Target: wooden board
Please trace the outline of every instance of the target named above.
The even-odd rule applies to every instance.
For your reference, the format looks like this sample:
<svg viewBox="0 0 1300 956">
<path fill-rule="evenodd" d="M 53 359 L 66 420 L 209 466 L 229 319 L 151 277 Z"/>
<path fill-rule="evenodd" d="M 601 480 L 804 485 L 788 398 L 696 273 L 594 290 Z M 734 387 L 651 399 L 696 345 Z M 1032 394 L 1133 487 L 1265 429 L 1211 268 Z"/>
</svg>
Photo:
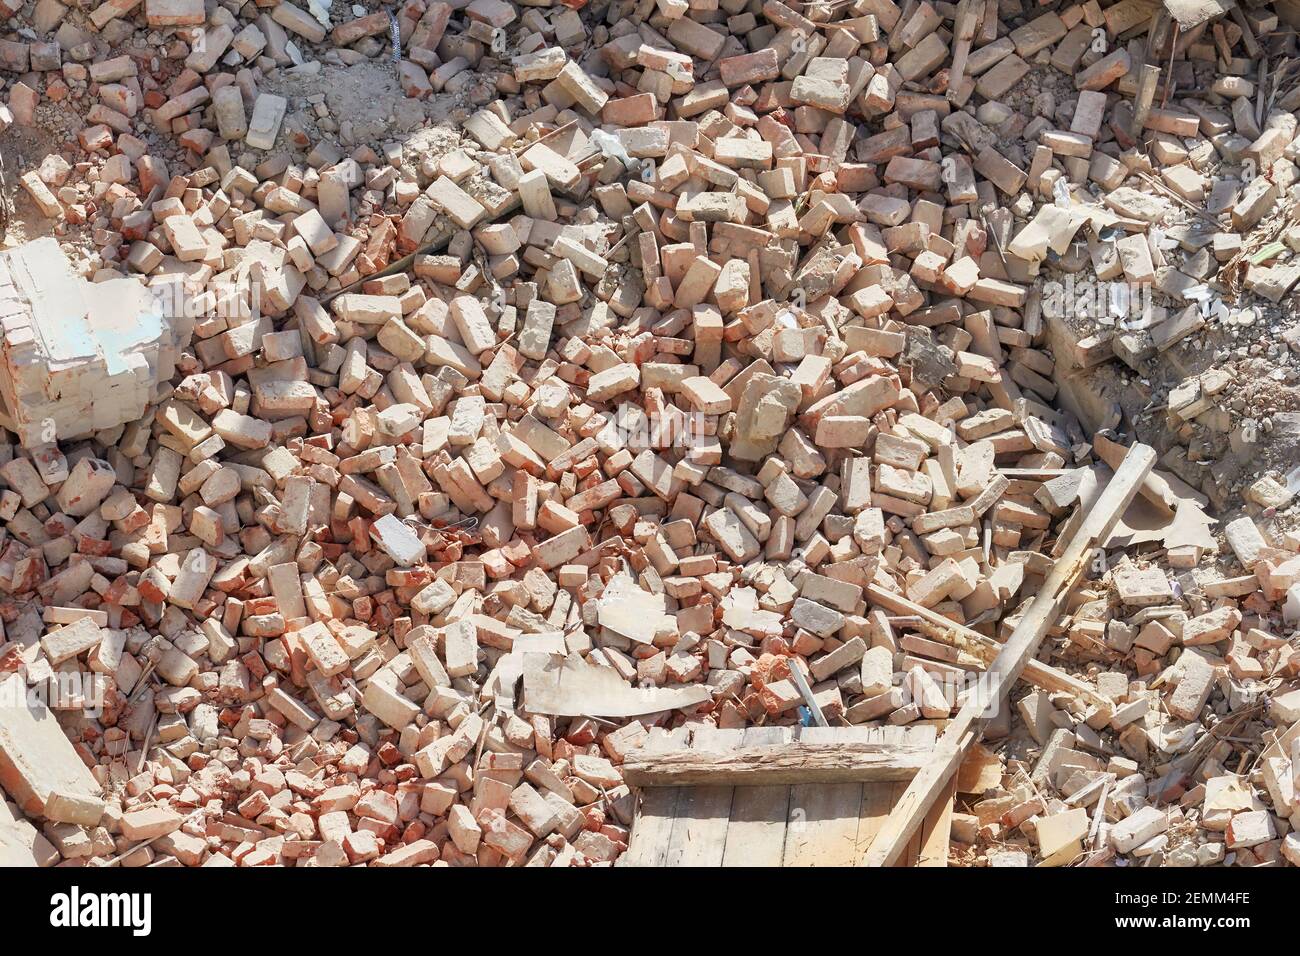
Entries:
<svg viewBox="0 0 1300 956">
<path fill-rule="evenodd" d="M 947 792 L 932 809 L 921 829 L 920 843 L 915 862 L 908 864 L 923 867 L 947 867 L 955 785 L 955 781 L 949 787 Z"/>
<path fill-rule="evenodd" d="M 645 754 L 635 750 L 625 758 L 623 768 L 625 782 L 638 787 L 708 785 L 761 786 L 783 784 L 830 784 L 906 780 L 915 775 L 932 755 L 932 747 L 918 748 L 852 740 L 840 742 L 800 740 L 782 744 L 745 745 L 709 750 L 690 748 L 669 753 Z"/>
<path fill-rule="evenodd" d="M 632 832 L 639 835 L 637 840 L 630 842 L 628 851 L 621 858 L 622 865 L 655 867 L 664 865 L 675 818 L 679 792 L 678 788 L 659 788 L 643 793 L 634 818 Z M 685 727 L 669 733 L 655 727 L 651 732 L 644 746 L 653 751 L 664 751 L 685 747 L 687 738 Z"/>
<path fill-rule="evenodd" d="M 858 866 L 907 785 L 906 780 L 863 783 L 801 783 L 746 786 L 689 785 L 641 788 L 628 851 L 619 859 L 620 866 Z M 715 752 L 726 748 L 867 743 L 924 749 L 935 746 L 936 732 L 932 725 L 920 723 L 912 726 L 868 728 L 762 727 L 730 732 L 702 726 L 670 732 L 654 730 L 645 747 L 652 753 L 693 749 Z M 950 791 L 947 799 L 936 806 L 904 855 L 905 865 L 946 866 L 952 807 Z"/>
<path fill-rule="evenodd" d="M 680 788 L 674 821 L 665 858 L 665 866 L 691 866 L 714 867 L 721 865 L 730 815 L 734 787 L 700 785 Z M 696 732 L 691 745 L 712 748 L 739 745 L 743 731 L 707 729 Z"/>
<path fill-rule="evenodd" d="M 695 786 L 681 789 L 676 809 L 676 814 L 665 856 L 664 866 L 692 866 L 715 867 L 721 865 L 734 788 L 717 786 Z"/>
<path fill-rule="evenodd" d="M 855 863 L 858 823 L 864 783 L 840 783 L 832 784 L 809 783 L 790 786 L 790 807 L 782 866 L 851 866 Z M 845 740 L 868 740 L 873 730 L 865 728 L 833 728 L 802 727 L 796 739 L 800 742 L 817 744 Z"/>
<path fill-rule="evenodd" d="M 787 785 L 735 787 L 723 858 L 723 866 L 780 866 L 782 861 L 791 787 Z M 791 741 L 792 727 L 756 727 L 745 730 L 742 739 L 743 746 L 780 745 Z"/>
<path fill-rule="evenodd" d="M 782 866 L 852 866 L 855 862 L 858 821 L 864 784 L 800 784 L 790 786 L 790 807 Z"/>
<path fill-rule="evenodd" d="M 876 834 L 883 825 L 895 801 L 905 788 L 905 784 L 901 782 L 885 782 L 864 785 L 860 806 L 854 865 L 861 863 Z"/>
</svg>

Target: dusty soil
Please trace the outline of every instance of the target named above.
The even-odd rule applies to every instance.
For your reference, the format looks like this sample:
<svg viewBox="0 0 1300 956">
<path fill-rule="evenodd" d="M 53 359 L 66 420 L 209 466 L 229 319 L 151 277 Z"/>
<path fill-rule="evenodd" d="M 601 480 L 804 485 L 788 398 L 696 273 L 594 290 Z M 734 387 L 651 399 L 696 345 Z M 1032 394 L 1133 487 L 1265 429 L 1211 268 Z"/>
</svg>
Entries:
<svg viewBox="0 0 1300 956">
<path fill-rule="evenodd" d="M 312 142 L 329 138 L 346 150 L 361 144 L 378 148 L 428 126 L 454 127 L 485 102 L 486 89 L 473 86 L 458 94 L 436 94 L 422 101 L 405 97 L 388 60 L 364 60 L 349 66 L 323 64 L 317 73 L 278 71 L 262 83 L 259 89 L 287 97 L 290 102 L 277 151 L 294 148 L 283 139 L 299 132 Z"/>
</svg>

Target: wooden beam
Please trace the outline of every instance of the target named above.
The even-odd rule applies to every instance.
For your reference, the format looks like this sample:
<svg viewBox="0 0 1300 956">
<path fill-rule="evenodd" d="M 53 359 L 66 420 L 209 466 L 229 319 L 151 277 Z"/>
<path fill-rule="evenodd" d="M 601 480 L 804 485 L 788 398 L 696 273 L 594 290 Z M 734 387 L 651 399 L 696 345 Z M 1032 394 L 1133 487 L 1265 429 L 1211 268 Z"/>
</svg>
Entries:
<svg viewBox="0 0 1300 956">
<path fill-rule="evenodd" d="M 866 597 L 875 604 L 901 615 L 912 615 L 921 619 L 915 628 L 937 640 L 966 652 L 986 666 L 995 661 L 1003 645 L 930 609 L 875 584 L 868 584 L 865 589 Z M 1114 704 L 1086 683 L 1048 664 L 1030 659 L 1020 677 L 1028 683 L 1045 690 L 1071 693 L 1082 702 L 1095 707 Z"/>
<path fill-rule="evenodd" d="M 936 759 L 936 748 L 846 741 L 842 743 L 816 743 L 796 742 L 776 745 L 743 747 L 724 751 L 683 750 L 654 752 L 633 751 L 627 755 L 622 766 L 625 782 L 642 787 L 666 787 L 703 784 L 725 786 L 758 786 L 786 784 L 848 783 L 910 779 L 924 766 Z"/>
<path fill-rule="evenodd" d="M 1203 509 L 1208 505 L 1208 497 L 1171 474 L 1161 473 L 1153 469 L 1139 490 L 1143 497 L 1169 516 L 1174 516 L 1183 500 L 1191 500 Z M 1113 470 L 1118 467 L 1123 460 L 1127 450 L 1124 446 L 1102 435 L 1095 435 L 1093 445 L 1094 453 Z"/>
<path fill-rule="evenodd" d="M 863 864 L 870 866 L 887 866 L 896 864 L 915 832 L 957 771 L 969 748 L 978 741 L 986 724 L 1006 705 L 1008 693 L 1062 612 L 1069 596 L 1091 561 L 1094 553 L 1135 495 L 1154 465 L 1156 454 L 1150 446 L 1134 444 L 1078 530 L 978 687 L 966 700 L 937 743 L 935 758 L 916 774 L 868 850 Z"/>
</svg>

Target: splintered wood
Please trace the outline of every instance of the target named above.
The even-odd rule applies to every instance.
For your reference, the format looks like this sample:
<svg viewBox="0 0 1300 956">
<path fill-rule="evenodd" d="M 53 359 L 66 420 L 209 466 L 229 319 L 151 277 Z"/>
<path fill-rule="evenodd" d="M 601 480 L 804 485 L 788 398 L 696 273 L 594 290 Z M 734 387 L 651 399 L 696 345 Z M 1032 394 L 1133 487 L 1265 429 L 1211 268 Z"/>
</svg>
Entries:
<svg viewBox="0 0 1300 956">
<path fill-rule="evenodd" d="M 1292 530 L 1297 474 L 1253 474 L 1245 503 L 1198 491 L 1186 476 L 1242 414 L 1225 371 L 1206 371 L 1156 395 L 1152 362 L 1218 327 L 1233 295 L 1275 302 L 1297 283 L 1295 3 L 1202 12 L 1148 1 L 415 0 L 375 13 L 320 2 L 0 3 L 0 143 L 31 241 L 0 254 L 0 447 L 0 861 L 21 864 L 256 866 L 934 865 L 1299 863 L 1300 537 Z M 1094 395 L 1089 374 L 1115 358 L 1142 373 L 1133 411 Z M 1139 294 L 1115 315 L 1111 285 Z M 1153 312 L 1130 312 L 1154 288 Z"/>
<path fill-rule="evenodd" d="M 809 778 L 807 782 L 720 780 L 712 785 L 667 785 L 647 790 L 642 799 L 629 848 L 618 864 L 628 866 L 853 866 L 860 862 L 905 784 L 876 778 L 878 782 L 831 782 Z M 847 747 L 877 747 L 926 754 L 934 743 L 934 728 L 920 724 L 912 727 L 840 728 L 753 727 L 743 730 L 679 729 L 667 734 L 656 730 L 645 742 L 646 760 L 660 762 L 702 754 L 741 750 L 758 756 L 770 751 Z M 934 810 L 905 854 L 906 865 L 946 866 L 951 814 L 951 802 Z"/>
</svg>

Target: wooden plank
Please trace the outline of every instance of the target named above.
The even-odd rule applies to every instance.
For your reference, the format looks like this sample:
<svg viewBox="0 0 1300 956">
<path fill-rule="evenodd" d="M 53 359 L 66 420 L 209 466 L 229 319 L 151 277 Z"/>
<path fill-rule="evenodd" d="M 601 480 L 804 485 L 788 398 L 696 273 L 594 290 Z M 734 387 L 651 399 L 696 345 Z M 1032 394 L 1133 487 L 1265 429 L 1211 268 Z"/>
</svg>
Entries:
<svg viewBox="0 0 1300 956">
<path fill-rule="evenodd" d="M 725 844 L 733 793 L 732 786 L 693 786 L 680 788 L 672 830 L 666 851 L 664 865 L 671 867 L 686 866 L 715 867 L 721 864 Z M 729 742 L 739 743 L 742 731 L 722 731 L 709 728 L 698 728 L 690 734 L 690 746 L 724 746 Z"/>
<path fill-rule="evenodd" d="M 905 789 L 904 782 L 889 782 L 867 783 L 863 787 L 856 840 L 857 854 L 855 862 L 863 858 L 880 829 L 884 824 L 897 798 L 901 796 Z"/>
<path fill-rule="evenodd" d="M 667 789 L 678 794 L 675 816 L 671 833 L 665 850 L 663 866 L 671 867 L 686 866 L 715 867 L 721 864 L 734 788 L 727 786 L 693 786 Z"/>
<path fill-rule="evenodd" d="M 1139 491 L 1143 497 L 1171 518 L 1187 498 L 1203 508 L 1209 505 L 1207 496 L 1184 482 L 1175 475 L 1153 469 L 1144 480 Z M 1128 450 L 1125 446 L 1102 435 L 1094 436 L 1093 449 L 1098 458 L 1114 470 L 1118 469 Z"/>
<path fill-rule="evenodd" d="M 904 732 L 901 743 L 904 747 L 931 748 L 936 744 L 938 736 L 937 728 L 931 723 L 915 723 L 898 728 Z"/>
<path fill-rule="evenodd" d="M 903 856 L 903 865 L 910 867 L 930 867 L 946 865 L 947 848 L 950 835 L 952 798 L 955 785 L 955 776 L 954 784 L 949 786 L 949 793 L 937 802 L 911 839 Z M 897 803 L 906 791 L 906 784 L 896 784 L 892 802 Z M 907 725 L 908 736 L 922 729 L 934 729 Z"/>
<path fill-rule="evenodd" d="M 628 754 L 623 765 L 624 778 L 630 784 L 645 787 L 657 787 L 708 784 L 760 786 L 779 784 L 841 783 L 909 779 L 931 759 L 933 748 L 847 741 L 815 744 L 803 742 L 761 747 L 744 746 L 728 751 L 707 751 L 687 750 L 658 754 L 645 754 L 641 749 Z"/>
<path fill-rule="evenodd" d="M 937 821 L 937 811 L 943 805 L 941 800 L 939 806 L 933 809 L 909 842 L 900 862 L 903 866 L 912 867 L 928 865 L 926 850 Z M 898 728 L 904 732 L 904 739 L 909 741 L 927 731 L 933 736 L 935 727 L 929 725 L 911 724 Z M 891 807 L 901 799 L 906 790 L 906 784 L 895 783 Z"/>
<path fill-rule="evenodd" d="M 904 867 L 917 867 L 922 844 L 922 831 L 924 824 L 912 835 L 897 864 L 896 865 Z M 896 805 L 901 795 L 895 801 Z"/>
<path fill-rule="evenodd" d="M 783 861 L 783 866 L 851 866 L 857 861 L 857 833 L 864 785 L 860 783 L 838 783 L 834 784 L 799 784 L 791 787 L 790 804 Z M 865 736 L 860 732 L 866 728 L 834 728 L 804 727 L 796 734 L 799 741 L 810 744 L 847 737 L 851 739 Z"/>
<path fill-rule="evenodd" d="M 790 787 L 790 805 L 782 865 L 788 867 L 807 866 L 811 867 L 850 866 L 857 861 L 857 831 L 864 783 L 844 783 L 840 784 L 801 784 Z"/>
<path fill-rule="evenodd" d="M 947 853 L 950 841 L 951 821 L 955 783 L 947 794 L 932 808 L 921 826 L 911 839 L 900 861 L 902 865 L 910 867 L 939 867 L 947 865 Z M 893 783 L 892 787 L 890 808 L 902 798 L 906 788 L 905 784 Z M 890 811 L 886 810 L 886 820 Z"/>
<path fill-rule="evenodd" d="M 864 591 L 870 601 L 896 614 L 914 616 L 920 619 L 913 629 L 968 653 L 985 664 L 990 664 L 996 659 L 1001 647 L 997 642 L 928 608 L 911 601 L 902 595 L 874 584 L 868 584 Z M 1052 666 L 1036 660 L 1030 660 L 1020 678 L 1042 689 L 1072 693 L 1084 703 L 1096 706 L 1111 704 L 1088 684 Z"/>
<path fill-rule="evenodd" d="M 858 857 L 861 861 L 884 828 L 894 807 L 907 790 L 907 784 L 897 780 L 886 780 L 882 783 L 862 783 L 862 812 L 858 817 Z M 901 866 L 916 866 L 919 844 L 915 837 L 907 846 L 900 860 Z"/>
<path fill-rule="evenodd" d="M 618 860 L 620 866 L 663 867 L 676 813 L 676 807 L 679 791 L 672 788 L 661 788 L 642 792 L 632 826 L 628 849 Z"/>
<path fill-rule="evenodd" d="M 742 866 L 780 866 L 783 855 L 790 796 L 790 785 L 737 786 L 734 792 L 722 863 L 723 867 Z M 744 746 L 780 745 L 791 739 L 791 727 L 753 727 L 745 730 L 742 740 Z"/>
<path fill-rule="evenodd" d="M 619 859 L 619 866 L 635 866 L 658 867 L 664 865 L 674 824 L 679 793 L 678 789 L 663 788 L 641 792 L 631 830 L 628 849 Z M 659 728 L 653 728 L 642 749 L 658 752 L 686 746 L 686 732 L 683 727 L 669 733 Z"/>
<path fill-rule="evenodd" d="M 935 759 L 914 777 L 868 852 L 865 864 L 879 866 L 896 864 L 914 835 L 955 774 L 968 748 L 978 740 L 987 722 L 1006 702 L 1009 691 L 1035 653 L 1050 627 L 1057 621 L 1070 594 L 1092 560 L 1093 554 L 1135 495 L 1155 462 L 1155 451 L 1147 445 L 1135 444 L 1073 537 L 987 673 L 981 676 L 982 692 L 971 694 L 940 738 Z"/>
<path fill-rule="evenodd" d="M 914 865 L 921 867 L 946 867 L 948 862 L 955 781 L 955 777 L 946 793 L 931 811 L 921 829 L 918 856 Z"/>
</svg>

